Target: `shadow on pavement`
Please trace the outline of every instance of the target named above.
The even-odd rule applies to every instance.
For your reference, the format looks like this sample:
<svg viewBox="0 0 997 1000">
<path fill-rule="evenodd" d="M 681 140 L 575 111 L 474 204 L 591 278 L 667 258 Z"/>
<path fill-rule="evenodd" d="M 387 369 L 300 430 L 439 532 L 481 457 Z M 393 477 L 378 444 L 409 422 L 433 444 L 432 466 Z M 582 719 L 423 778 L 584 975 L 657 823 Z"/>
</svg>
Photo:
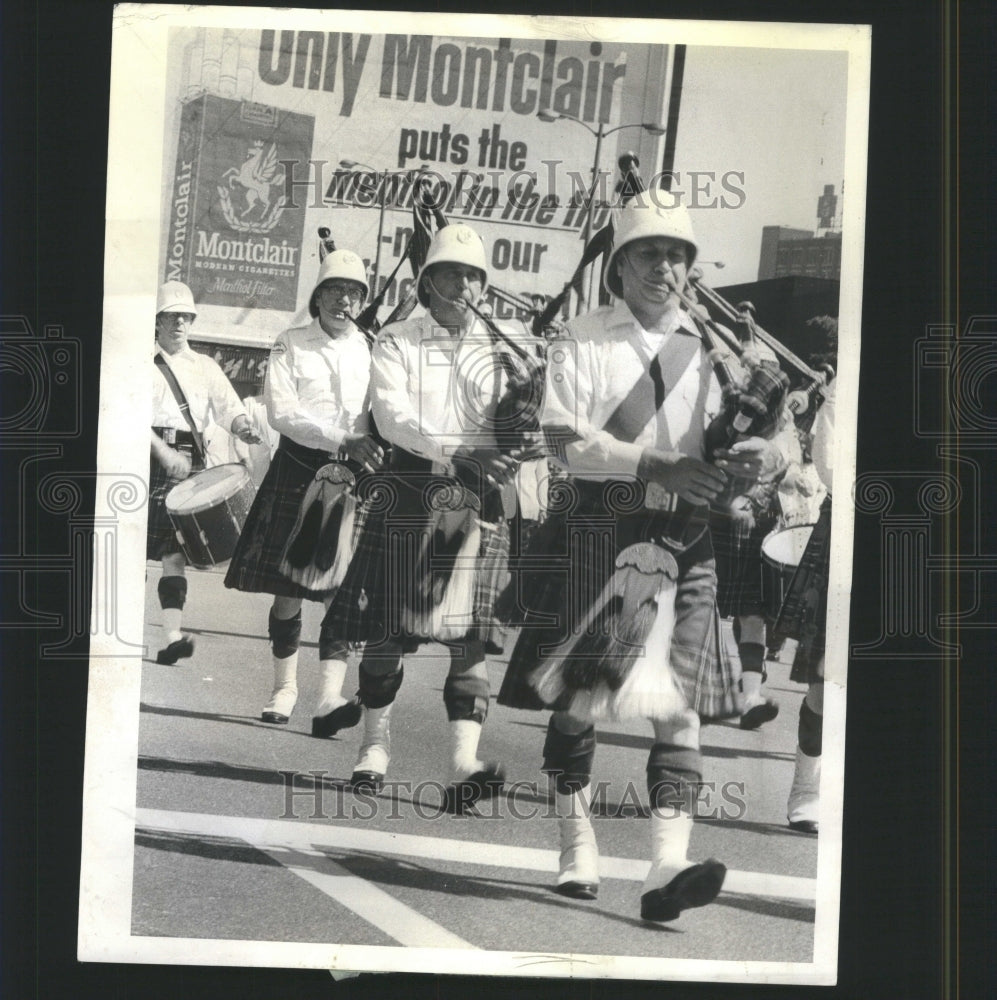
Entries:
<svg viewBox="0 0 997 1000">
<path fill-rule="evenodd" d="M 287 776 L 291 774 L 296 793 L 311 787 L 339 791 L 348 791 L 348 779 L 325 777 L 325 771 L 303 772 L 288 769 L 268 770 L 216 761 L 198 760 L 180 760 L 140 754 L 137 763 L 138 770 L 188 774 L 200 777 L 287 786 Z"/>
<path fill-rule="evenodd" d="M 225 837 L 216 837 L 171 831 L 161 831 L 138 826 L 136 830 L 135 846 L 201 857 L 212 860 L 230 861 L 238 863 L 282 867 L 279 862 L 243 841 Z"/>
<path fill-rule="evenodd" d="M 815 920 L 815 907 L 812 903 L 779 901 L 758 897 L 722 893 L 715 901 L 716 905 L 786 919 L 813 924 Z"/>
</svg>

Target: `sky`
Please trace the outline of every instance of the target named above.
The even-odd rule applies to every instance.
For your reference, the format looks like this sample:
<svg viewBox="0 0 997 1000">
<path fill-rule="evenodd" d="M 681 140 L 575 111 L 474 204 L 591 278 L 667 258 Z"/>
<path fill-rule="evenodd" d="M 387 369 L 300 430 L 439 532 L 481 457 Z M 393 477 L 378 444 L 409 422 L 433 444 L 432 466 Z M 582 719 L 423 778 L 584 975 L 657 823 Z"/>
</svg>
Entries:
<svg viewBox="0 0 997 1000">
<path fill-rule="evenodd" d="M 825 184 L 833 184 L 840 200 L 845 158 L 845 112 L 847 54 L 831 52 L 689 46 L 687 51 L 675 161 L 676 172 L 714 171 L 719 179 L 727 171 L 743 172 L 744 180 L 731 182 L 744 191 L 741 207 L 702 209 L 693 215 L 702 260 L 724 260 L 723 271 L 705 267 L 704 276 L 711 285 L 732 284 L 756 280 L 762 227 L 775 224 L 814 230 L 817 224 L 816 204 Z M 729 202 L 742 200 L 728 193 Z"/>
</svg>

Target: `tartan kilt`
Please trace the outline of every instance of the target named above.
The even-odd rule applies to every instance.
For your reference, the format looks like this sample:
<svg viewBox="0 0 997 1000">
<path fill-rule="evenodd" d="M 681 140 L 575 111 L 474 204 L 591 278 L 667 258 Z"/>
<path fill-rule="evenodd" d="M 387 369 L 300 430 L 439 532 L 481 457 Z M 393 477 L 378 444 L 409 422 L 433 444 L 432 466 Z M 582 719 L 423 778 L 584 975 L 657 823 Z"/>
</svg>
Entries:
<svg viewBox="0 0 997 1000">
<path fill-rule="evenodd" d="M 400 624 L 399 616 L 406 601 L 406 587 L 414 587 L 420 582 L 393 569 L 400 557 L 398 535 L 409 541 L 424 532 L 429 514 L 423 500 L 423 487 L 432 482 L 447 482 L 447 477 L 426 473 L 417 475 L 388 471 L 369 477 L 357 512 L 363 511 L 363 524 L 348 571 L 325 616 L 324 626 L 345 642 L 377 644 L 388 639 L 399 641 L 406 652 L 433 640 L 410 634 Z M 508 577 L 509 529 L 504 517 L 492 522 L 478 521 L 481 537 L 474 577 L 473 618 L 464 639 L 484 641 L 487 653 L 502 652 L 503 628 L 495 612 L 495 602 Z"/>
<path fill-rule="evenodd" d="M 166 511 L 165 498 L 172 488 L 185 480 L 171 477 L 155 458 L 150 456 L 149 492 L 146 560 L 160 560 L 165 556 L 182 553 L 175 528 Z M 204 465 L 194 453 L 192 445 L 188 441 L 190 434 L 181 432 L 179 444 L 169 446 L 187 455 L 191 462 L 191 476 L 204 469 Z"/>
<path fill-rule="evenodd" d="M 746 518 L 734 516 L 726 509 L 711 509 L 710 524 L 717 569 L 717 603 L 721 617 L 726 618 L 741 615 L 765 615 L 765 609 L 763 561 L 761 553 L 762 542 L 778 523 L 777 504 L 759 505 L 749 501 L 750 516 Z"/>
<path fill-rule="evenodd" d="M 538 567 L 523 574 L 522 601 L 526 614 L 496 700 L 507 707 L 538 710 L 567 708 L 561 701 L 546 704 L 532 687 L 531 676 L 549 651 L 566 639 L 571 621 L 579 621 L 599 595 L 615 570 L 615 557 L 626 547 L 666 535 L 675 515 L 639 508 L 623 514 L 613 510 L 598 494 L 607 496 L 615 484 L 596 490 L 573 483 L 568 490 L 579 492 L 576 500 L 551 515 L 534 534 L 523 565 Z M 679 569 L 679 590 L 676 600 L 677 620 L 669 658 L 661 667 L 670 671 L 687 705 L 705 719 L 728 718 L 737 714 L 736 682 L 721 631 L 721 622 L 715 601 L 716 579 L 710 534 L 707 529 L 683 552 L 675 554 Z"/>
<path fill-rule="evenodd" d="M 796 683 L 815 683 L 823 679 L 823 659 L 826 645 L 827 599 L 830 558 L 831 500 L 829 495 L 822 503 L 818 519 L 788 589 L 773 632 L 777 638 L 795 638 L 798 644 L 789 678 Z"/>
<path fill-rule="evenodd" d="M 279 596 L 323 602 L 332 591 L 308 589 L 284 576 L 279 569 L 285 547 L 296 523 L 303 498 L 318 469 L 332 461 L 329 453 L 288 443 L 283 438 L 260 486 L 239 538 L 224 580 L 225 587 L 246 592 L 261 592 Z M 353 536 L 355 542 L 362 527 L 362 506 L 358 503 Z"/>
</svg>

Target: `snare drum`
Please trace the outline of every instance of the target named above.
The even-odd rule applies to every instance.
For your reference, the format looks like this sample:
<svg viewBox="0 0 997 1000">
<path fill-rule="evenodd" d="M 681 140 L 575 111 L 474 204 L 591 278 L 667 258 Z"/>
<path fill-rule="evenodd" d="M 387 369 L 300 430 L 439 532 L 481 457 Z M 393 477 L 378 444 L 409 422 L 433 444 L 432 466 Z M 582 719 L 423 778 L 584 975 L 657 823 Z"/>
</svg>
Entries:
<svg viewBox="0 0 997 1000">
<path fill-rule="evenodd" d="M 773 620 L 777 619 L 796 570 L 799 565 L 813 530 L 814 525 L 801 525 L 773 531 L 766 536 L 761 544 L 762 566 L 762 596 L 766 616 Z"/>
<path fill-rule="evenodd" d="M 231 558 L 257 490 L 249 472 L 242 464 L 233 463 L 216 466 L 202 471 L 173 487 L 165 498 L 166 511 L 175 529 L 179 543 L 189 564 L 197 568 L 205 568 L 225 562 Z"/>
</svg>

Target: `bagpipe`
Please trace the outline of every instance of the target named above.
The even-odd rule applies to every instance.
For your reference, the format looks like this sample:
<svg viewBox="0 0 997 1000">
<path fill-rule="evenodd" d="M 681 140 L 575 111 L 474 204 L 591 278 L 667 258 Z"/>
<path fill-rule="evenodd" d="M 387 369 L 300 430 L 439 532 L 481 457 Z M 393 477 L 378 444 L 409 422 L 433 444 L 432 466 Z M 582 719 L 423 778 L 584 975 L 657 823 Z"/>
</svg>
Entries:
<svg viewBox="0 0 997 1000">
<path fill-rule="evenodd" d="M 674 626 L 678 573 L 674 552 L 689 547 L 688 529 L 699 508 L 680 500 L 664 536 L 622 548 L 580 619 L 569 622 L 570 634 L 540 661 L 530 675 L 530 684 L 546 704 L 566 709 L 578 718 L 619 720 L 637 717 L 665 717 L 684 705 L 672 671 L 665 667 Z M 829 373 L 815 371 L 756 323 L 749 302 L 735 308 L 702 281 L 701 272 L 695 270 L 671 283 L 673 292 L 697 326 L 722 393 L 723 407 L 706 430 L 707 458 L 752 435 L 771 439 L 783 426 L 788 409 L 798 423 L 813 420 Z M 587 245 L 574 276 L 538 319 L 538 327 L 555 315 L 586 269 L 602 255 L 607 262 L 613 246 L 612 220 Z M 619 189 L 623 205 L 645 191 L 635 155 L 620 158 L 623 180 Z M 736 522 L 739 496 L 750 484 L 735 481 L 714 506 L 727 508 Z M 736 333 L 715 320 L 700 298 L 733 326 Z M 787 367 L 801 386 L 793 392 Z M 772 357 L 765 358 L 759 345 L 765 346 Z M 592 574 L 591 566 L 577 572 Z"/>
<path fill-rule="evenodd" d="M 524 343 L 511 336 L 466 293 L 463 300 L 472 314 L 481 322 L 488 334 L 505 376 L 504 390 L 498 402 L 489 428 L 494 434 L 496 446 L 502 454 L 523 461 L 544 454 L 539 450 L 540 416 L 546 373 L 546 359 L 542 340 Z M 418 184 L 413 204 L 415 215 L 410 257 L 416 276 L 425 260 L 431 240 L 431 223 L 435 222 L 437 231 L 450 223 L 439 205 L 439 199 L 433 197 L 426 183 Z M 464 474 L 464 486 L 481 495 L 481 518 L 493 524 L 501 515 L 501 497 L 497 490 L 490 489 L 475 476 L 469 478 Z M 513 299 L 508 293 L 500 292 L 502 298 Z M 414 299 L 417 290 L 413 288 L 411 294 Z M 513 300 L 521 307 L 526 304 Z"/>
</svg>

